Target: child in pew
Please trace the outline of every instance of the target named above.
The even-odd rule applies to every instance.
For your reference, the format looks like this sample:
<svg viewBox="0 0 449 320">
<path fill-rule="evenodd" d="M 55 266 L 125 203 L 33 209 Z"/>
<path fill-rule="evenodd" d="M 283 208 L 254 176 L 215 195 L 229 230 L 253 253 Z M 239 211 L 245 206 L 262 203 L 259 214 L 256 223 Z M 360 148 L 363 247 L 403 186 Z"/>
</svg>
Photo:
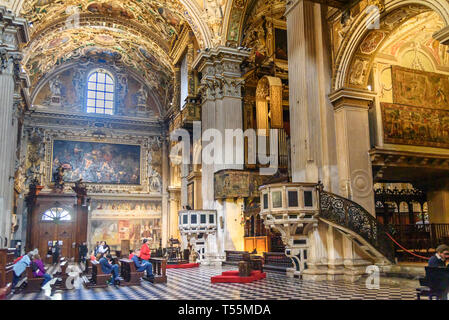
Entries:
<svg viewBox="0 0 449 320">
<path fill-rule="evenodd" d="M 132 260 L 132 257 L 135 255 L 133 250 L 130 250 L 129 256 L 128 259 Z"/>
<path fill-rule="evenodd" d="M 52 277 L 51 275 L 47 273 L 45 269 L 44 264 L 39 255 L 40 254 L 37 254 L 33 256 L 32 261 L 32 269 L 34 277 L 43 277 L 44 279 L 43 284 L 42 282 L 42 287 L 50 281 L 51 281 Z"/>
<path fill-rule="evenodd" d="M 147 277 L 151 279 L 151 278 L 155 278 L 154 277 L 152 270 L 152 265 L 150 262 L 143 260 L 142 259 L 142 263 L 139 259 L 140 251 L 141 250 L 137 249 L 131 259 L 134 263 L 136 267 L 137 271 L 142 272 L 142 271 L 146 271 Z"/>
</svg>

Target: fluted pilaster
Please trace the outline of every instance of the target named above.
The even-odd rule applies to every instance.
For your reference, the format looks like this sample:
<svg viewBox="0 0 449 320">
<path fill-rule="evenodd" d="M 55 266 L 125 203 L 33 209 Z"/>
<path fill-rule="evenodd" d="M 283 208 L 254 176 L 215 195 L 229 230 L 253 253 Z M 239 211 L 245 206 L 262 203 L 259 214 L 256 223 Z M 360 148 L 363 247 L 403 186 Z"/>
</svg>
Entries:
<svg viewBox="0 0 449 320">
<path fill-rule="evenodd" d="M 321 180 L 328 191 L 336 188 L 335 177 L 337 175 L 335 149 L 334 124 L 332 105 L 326 96 L 330 89 L 330 76 L 329 41 L 324 19 L 323 7 L 319 4 L 304 0 L 293 0 L 288 3 L 285 14 L 287 21 L 288 47 L 290 118 L 291 126 L 291 159 L 292 181 L 297 182 L 310 182 L 315 183 Z"/>
<path fill-rule="evenodd" d="M 0 247 L 8 245 L 11 234 L 11 217 L 13 206 L 14 173 L 16 156 L 17 121 L 15 118 L 20 113 L 18 109 L 22 100 L 27 100 L 27 92 L 21 89 L 28 85 L 27 78 L 23 76 L 20 66 L 21 54 L 19 50 L 19 44 L 28 41 L 28 33 L 25 19 L 16 18 L 12 13 L 7 11 L 4 7 L 0 7 L 0 239 Z"/>
</svg>

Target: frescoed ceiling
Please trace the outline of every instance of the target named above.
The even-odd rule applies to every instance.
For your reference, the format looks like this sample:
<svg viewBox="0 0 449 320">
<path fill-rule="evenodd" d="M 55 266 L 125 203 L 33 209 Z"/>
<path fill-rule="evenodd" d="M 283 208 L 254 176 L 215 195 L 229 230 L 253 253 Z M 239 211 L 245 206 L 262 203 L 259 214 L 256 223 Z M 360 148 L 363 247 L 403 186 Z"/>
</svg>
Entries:
<svg viewBox="0 0 449 320">
<path fill-rule="evenodd" d="M 415 69 L 431 71 L 435 72 L 436 70 L 430 70 L 422 65 L 425 61 L 430 58 L 435 67 L 445 71 L 449 71 L 449 53 L 446 46 L 440 44 L 432 35 L 443 28 L 444 24 L 442 20 L 436 12 L 431 11 L 420 14 L 407 20 L 392 33 L 379 50 L 379 54 L 383 57 L 397 60 L 400 59 L 403 65 Z M 423 59 L 423 55 L 428 57 Z"/>
<path fill-rule="evenodd" d="M 42 79 L 47 79 L 63 65 L 81 59 L 97 59 L 102 56 L 112 58 L 115 62 L 131 69 L 145 79 L 146 85 L 155 91 L 164 105 L 169 104 L 168 98 L 173 96 L 174 79 L 174 66 L 169 54 L 171 48 L 184 28 L 191 28 L 200 49 L 209 46 L 219 37 L 226 0 L 127 0 L 123 1 L 89 0 L 24 0 L 19 10 L 21 15 L 29 21 L 30 41 L 24 48 L 23 64 L 30 77 L 33 91 Z"/>
</svg>

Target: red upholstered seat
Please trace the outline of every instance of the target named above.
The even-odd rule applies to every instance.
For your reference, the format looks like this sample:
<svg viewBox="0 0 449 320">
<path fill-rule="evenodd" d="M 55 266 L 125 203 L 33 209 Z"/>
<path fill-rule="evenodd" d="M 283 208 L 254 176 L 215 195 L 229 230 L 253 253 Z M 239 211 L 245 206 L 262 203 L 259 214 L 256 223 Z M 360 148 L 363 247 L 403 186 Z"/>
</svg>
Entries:
<svg viewBox="0 0 449 320">
<path fill-rule="evenodd" d="M 241 277 L 238 275 L 240 271 L 228 271 L 222 272 L 222 275 L 215 276 L 211 277 L 211 283 L 247 283 L 266 278 L 266 273 L 260 272 L 260 270 L 255 270 L 251 271 L 251 275 L 248 277 Z"/>
</svg>

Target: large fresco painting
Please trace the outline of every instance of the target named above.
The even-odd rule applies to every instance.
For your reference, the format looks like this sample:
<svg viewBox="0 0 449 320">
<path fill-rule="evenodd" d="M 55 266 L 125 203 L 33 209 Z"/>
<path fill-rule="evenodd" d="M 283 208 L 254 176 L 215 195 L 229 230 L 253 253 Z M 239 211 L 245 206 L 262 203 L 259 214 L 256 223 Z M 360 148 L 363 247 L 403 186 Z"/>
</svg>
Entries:
<svg viewBox="0 0 449 320">
<path fill-rule="evenodd" d="M 160 200 L 140 201 L 99 200 L 94 199 L 91 204 L 91 210 L 89 220 L 90 229 L 89 238 L 90 245 L 93 246 L 96 242 L 105 241 L 110 245 L 112 250 L 120 250 L 121 240 L 129 240 L 131 249 L 139 248 L 144 238 L 149 239 L 150 247 L 155 248 L 159 247 L 161 236 L 161 213 L 162 203 Z"/>
<path fill-rule="evenodd" d="M 67 182 L 73 182 L 81 179 L 85 182 L 89 183 L 110 184 L 125 184 L 136 185 L 140 184 L 140 146 L 136 145 L 131 145 L 89 142 L 58 140 L 54 140 L 53 144 L 52 165 L 53 170 L 60 165 L 63 165 L 66 169 L 64 173 L 64 180 Z"/>
<path fill-rule="evenodd" d="M 393 102 L 397 104 L 401 104 L 426 108 L 449 110 L 449 76 L 446 75 L 409 69 L 397 66 L 392 66 Z"/>
<path fill-rule="evenodd" d="M 388 103 L 381 103 L 382 113 L 384 128 L 384 141 L 387 143 L 397 144 L 418 145 L 432 147 L 449 148 L 449 111 L 436 109 L 423 108 L 411 106 Z"/>
</svg>

